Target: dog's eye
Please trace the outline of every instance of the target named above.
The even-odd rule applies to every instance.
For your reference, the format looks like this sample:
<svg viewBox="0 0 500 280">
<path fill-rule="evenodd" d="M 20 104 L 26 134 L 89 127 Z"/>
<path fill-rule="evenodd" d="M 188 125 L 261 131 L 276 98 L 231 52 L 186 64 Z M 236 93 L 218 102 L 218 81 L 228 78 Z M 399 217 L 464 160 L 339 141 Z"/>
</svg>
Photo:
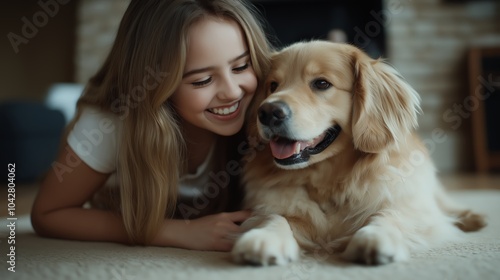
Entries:
<svg viewBox="0 0 500 280">
<path fill-rule="evenodd" d="M 272 82 L 271 82 L 269 87 L 270 93 L 274 93 L 276 90 L 278 86 L 278 83 L 274 81 Z"/>
<path fill-rule="evenodd" d="M 327 90 L 325 89 L 331 88 L 329 87 L 333 85 L 327 81 L 323 79 L 316 79 L 318 80 L 314 80 L 311 85 L 314 89 L 323 90 Z"/>
</svg>

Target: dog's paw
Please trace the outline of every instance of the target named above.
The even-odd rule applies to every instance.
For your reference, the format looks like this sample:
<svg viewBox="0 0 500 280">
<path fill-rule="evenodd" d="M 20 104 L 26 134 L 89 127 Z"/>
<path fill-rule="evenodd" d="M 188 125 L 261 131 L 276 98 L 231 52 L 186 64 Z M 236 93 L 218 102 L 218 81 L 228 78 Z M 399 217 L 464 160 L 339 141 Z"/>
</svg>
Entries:
<svg viewBox="0 0 500 280">
<path fill-rule="evenodd" d="M 285 265 L 293 261 L 298 260 L 300 251 L 298 244 L 293 235 L 281 236 L 269 230 L 257 228 L 249 231 L 244 234 L 238 239 L 233 248 L 232 253 L 233 260 L 238 263 L 248 263 L 256 265 Z"/>
<path fill-rule="evenodd" d="M 476 231 L 486 226 L 487 224 L 484 215 L 478 214 L 473 212 L 469 210 L 462 212 L 458 218 L 458 221 L 454 224 L 464 232 Z"/>
<path fill-rule="evenodd" d="M 409 257 L 409 253 L 403 244 L 399 244 L 396 240 L 392 239 L 386 232 L 381 231 L 377 231 L 377 227 L 372 227 L 369 226 L 362 228 L 355 233 L 344 252 L 342 254 L 342 258 L 349 261 L 361 263 L 369 265 L 378 265 L 407 260 Z"/>
</svg>

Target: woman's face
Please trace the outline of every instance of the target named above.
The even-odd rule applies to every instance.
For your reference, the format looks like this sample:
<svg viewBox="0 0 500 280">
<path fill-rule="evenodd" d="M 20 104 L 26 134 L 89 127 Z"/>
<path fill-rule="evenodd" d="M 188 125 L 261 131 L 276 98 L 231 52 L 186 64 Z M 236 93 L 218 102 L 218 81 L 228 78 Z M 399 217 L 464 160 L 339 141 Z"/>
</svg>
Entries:
<svg viewBox="0 0 500 280">
<path fill-rule="evenodd" d="M 236 22 L 229 20 L 223 20 L 209 17 L 196 22 L 190 29 L 188 35 L 188 45 L 186 63 L 183 78 L 179 87 L 172 97 L 172 101 L 178 113 L 183 120 L 194 126 L 220 135 L 227 136 L 237 133 L 243 126 L 246 111 L 257 87 L 257 79 L 251 64 L 249 51 L 242 30 Z"/>
</svg>

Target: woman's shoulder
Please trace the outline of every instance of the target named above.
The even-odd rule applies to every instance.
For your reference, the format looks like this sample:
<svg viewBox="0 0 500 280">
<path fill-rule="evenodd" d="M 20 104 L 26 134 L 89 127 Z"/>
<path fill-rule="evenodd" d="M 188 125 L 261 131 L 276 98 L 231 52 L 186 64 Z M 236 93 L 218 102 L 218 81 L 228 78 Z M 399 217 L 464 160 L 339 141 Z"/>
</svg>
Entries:
<svg viewBox="0 0 500 280">
<path fill-rule="evenodd" d="M 76 120 L 74 126 L 79 128 L 80 130 L 85 129 L 96 129 L 100 131 L 105 134 L 114 134 L 118 133 L 122 123 L 119 117 L 115 114 L 111 112 L 105 111 L 97 107 L 93 106 L 85 106 L 80 109 L 79 115 Z"/>
<path fill-rule="evenodd" d="M 112 113 L 103 111 L 95 107 L 86 106 L 81 109 L 80 115 L 76 121 L 68 136 L 67 141 L 69 145 L 79 157 L 93 169 L 100 172 L 107 173 L 114 171 L 116 169 L 117 141 L 119 138 L 117 135 L 120 128 L 120 122 L 118 117 Z"/>
<path fill-rule="evenodd" d="M 81 108 L 81 112 L 79 117 L 76 123 L 80 123 L 93 124 L 94 126 L 103 127 L 107 131 L 109 126 L 114 126 L 119 125 L 119 118 L 115 114 L 103 110 L 93 106 L 86 106 Z"/>
</svg>

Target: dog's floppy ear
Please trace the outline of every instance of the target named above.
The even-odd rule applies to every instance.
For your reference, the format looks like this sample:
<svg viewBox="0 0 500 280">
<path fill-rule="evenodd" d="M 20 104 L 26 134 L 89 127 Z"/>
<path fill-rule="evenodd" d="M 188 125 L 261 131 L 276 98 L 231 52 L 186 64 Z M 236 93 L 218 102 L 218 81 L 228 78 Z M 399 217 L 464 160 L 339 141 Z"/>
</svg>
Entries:
<svg viewBox="0 0 500 280">
<path fill-rule="evenodd" d="M 390 145 L 399 144 L 413 129 L 417 127 L 417 114 L 420 110 L 420 98 L 418 94 L 411 86 L 407 84 L 394 68 L 379 60 L 372 59 L 360 51 L 356 51 L 353 55 L 355 80 L 354 84 L 353 101 L 352 124 L 353 141 L 356 148 L 362 151 L 370 153 L 376 153 L 381 151 Z"/>
</svg>

